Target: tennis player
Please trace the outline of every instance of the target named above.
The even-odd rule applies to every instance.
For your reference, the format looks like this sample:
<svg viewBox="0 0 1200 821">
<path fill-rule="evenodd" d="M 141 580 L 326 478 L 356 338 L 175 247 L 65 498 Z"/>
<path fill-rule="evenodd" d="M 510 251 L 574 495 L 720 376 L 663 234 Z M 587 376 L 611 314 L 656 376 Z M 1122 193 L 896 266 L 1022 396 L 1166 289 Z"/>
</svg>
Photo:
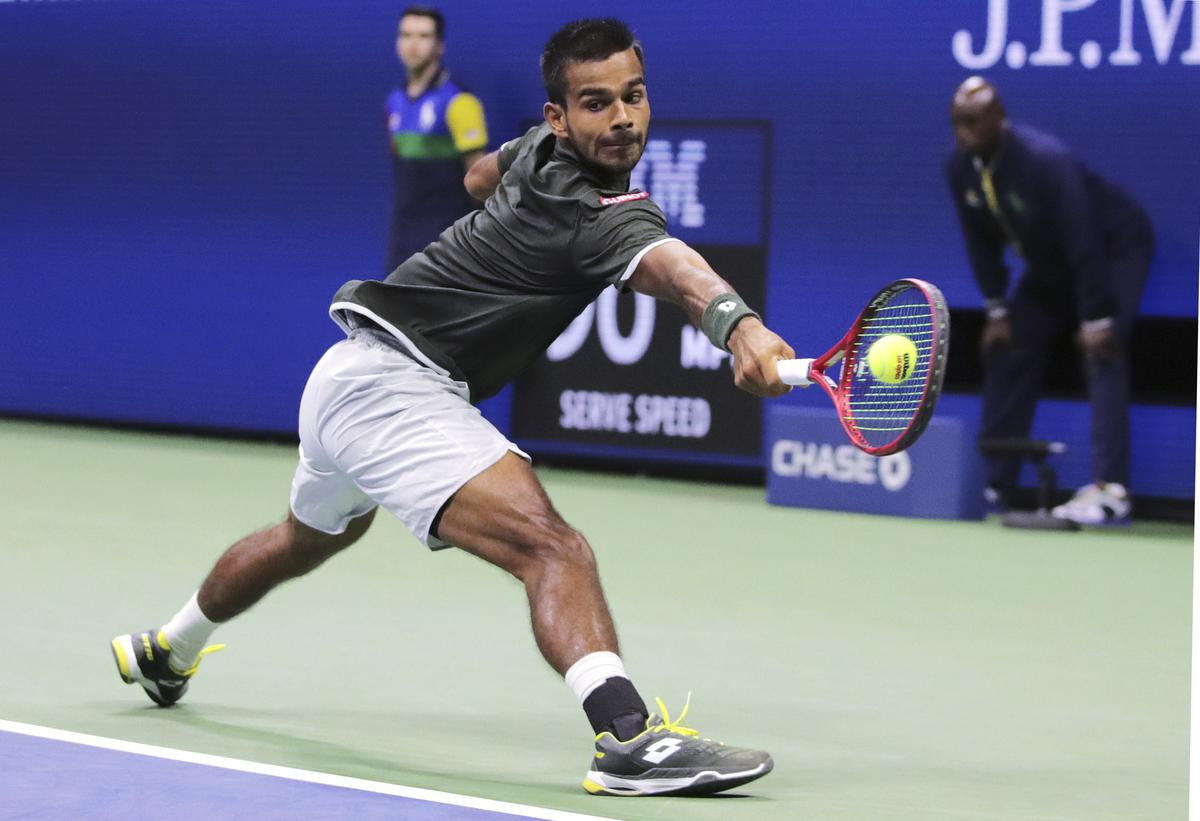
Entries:
<svg viewBox="0 0 1200 821">
<path fill-rule="evenodd" d="M 596 735 L 594 754 L 582 785 L 591 793 L 616 795 L 699 794 L 721 791 L 761 777 L 774 767 L 769 754 L 705 740 L 676 717 L 649 713 L 623 664 L 589 542 L 558 515 L 521 450 L 486 421 L 471 402 L 490 396 L 532 363 L 605 287 L 637 291 L 677 305 L 719 346 L 732 353 L 736 386 L 762 397 L 785 393 L 774 364 L 795 354 L 696 252 L 667 234 L 664 215 L 644 192 L 628 190 L 629 173 L 644 152 L 650 115 L 642 49 L 625 23 L 611 19 L 573 21 L 551 36 L 540 59 L 545 89 L 544 123 L 479 160 L 466 175 L 465 186 L 485 207 L 461 219 L 382 281 L 349 281 L 335 295 L 329 313 L 348 334 L 315 365 L 299 406 L 300 455 L 286 519 L 229 547 L 185 606 L 161 628 L 116 637 L 111 644 L 122 679 L 141 685 L 155 702 L 166 707 L 182 697 L 217 626 L 239 615 L 281 582 L 307 573 L 363 536 L 381 505 L 433 550 L 453 545 L 502 568 L 524 583 L 537 647 L 576 695 Z"/>
</svg>

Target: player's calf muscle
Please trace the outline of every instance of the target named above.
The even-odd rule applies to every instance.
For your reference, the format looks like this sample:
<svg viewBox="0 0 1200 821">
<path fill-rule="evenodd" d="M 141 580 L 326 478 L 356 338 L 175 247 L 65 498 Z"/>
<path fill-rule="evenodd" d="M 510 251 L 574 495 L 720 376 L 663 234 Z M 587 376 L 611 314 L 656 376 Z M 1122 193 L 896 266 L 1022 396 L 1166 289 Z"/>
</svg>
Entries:
<svg viewBox="0 0 1200 821">
<path fill-rule="evenodd" d="M 280 583 L 306 574 L 340 551 L 356 542 L 365 532 L 374 516 L 374 511 L 352 521 L 343 534 L 327 534 L 302 524 L 291 515 L 276 525 L 248 535 L 227 549 L 210 572 L 199 590 L 199 605 L 212 621 L 227 621 L 249 608 Z"/>
</svg>

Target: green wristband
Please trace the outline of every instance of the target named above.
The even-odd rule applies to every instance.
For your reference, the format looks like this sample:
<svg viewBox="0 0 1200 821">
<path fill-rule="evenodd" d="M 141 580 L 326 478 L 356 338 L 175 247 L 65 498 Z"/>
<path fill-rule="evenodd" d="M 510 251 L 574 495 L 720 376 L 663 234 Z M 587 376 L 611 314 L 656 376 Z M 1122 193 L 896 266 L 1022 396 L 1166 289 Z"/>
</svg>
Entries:
<svg viewBox="0 0 1200 821">
<path fill-rule="evenodd" d="M 739 295 L 733 292 L 729 292 L 717 296 L 706 307 L 701 320 L 701 328 L 713 345 L 728 352 L 727 342 L 736 324 L 747 315 L 760 318 L 756 312 L 749 308 Z"/>
</svg>

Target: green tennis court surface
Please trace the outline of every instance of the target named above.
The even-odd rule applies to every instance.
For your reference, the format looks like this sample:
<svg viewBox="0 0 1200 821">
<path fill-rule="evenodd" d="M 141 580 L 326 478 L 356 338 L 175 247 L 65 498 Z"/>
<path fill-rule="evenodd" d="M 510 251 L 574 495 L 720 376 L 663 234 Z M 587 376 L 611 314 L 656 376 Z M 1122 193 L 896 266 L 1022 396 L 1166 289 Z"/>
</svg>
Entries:
<svg viewBox="0 0 1200 821">
<path fill-rule="evenodd" d="M 773 751 L 776 771 L 730 799 L 610 799 L 587 796 L 578 786 L 591 756 L 590 732 L 568 689 L 540 660 L 529 633 L 523 593 L 515 580 L 455 550 L 432 555 L 384 515 L 362 542 L 316 573 L 284 587 L 215 636 L 229 648 L 206 659 L 184 703 L 162 711 L 116 676 L 107 644 L 114 634 L 154 626 L 174 614 L 227 543 L 285 513 L 294 448 L 5 422 L 0 423 L 0 485 L 4 527 L 0 542 L 0 617 L 9 630 L 0 662 L 0 719 L 254 761 L 578 812 L 631 819 L 1089 819 L 1179 819 L 1186 814 L 1192 528 L 1149 523 L 1116 533 L 1044 534 L 1003 530 L 995 523 L 940 523 L 767 507 L 762 490 L 546 470 L 542 476 L 561 513 L 591 538 L 621 632 L 628 669 L 647 698 L 660 694 L 674 713 L 692 689 L 690 724 L 709 736 Z"/>
</svg>

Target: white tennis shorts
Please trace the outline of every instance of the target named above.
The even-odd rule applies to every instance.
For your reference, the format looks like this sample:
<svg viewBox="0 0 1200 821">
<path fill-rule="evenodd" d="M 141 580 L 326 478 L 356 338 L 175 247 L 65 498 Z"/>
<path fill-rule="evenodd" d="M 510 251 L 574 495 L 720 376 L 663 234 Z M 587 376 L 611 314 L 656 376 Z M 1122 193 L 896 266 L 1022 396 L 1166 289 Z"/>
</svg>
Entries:
<svg viewBox="0 0 1200 821">
<path fill-rule="evenodd" d="M 429 533 L 441 509 L 462 486 L 512 451 L 526 459 L 530 458 L 505 437 L 469 402 L 468 386 L 417 361 L 388 342 L 379 331 L 360 329 L 330 348 L 314 368 L 305 387 L 299 413 L 299 462 L 293 479 L 290 504 L 293 515 L 304 524 L 330 534 L 343 533 L 350 521 L 380 505 L 393 514 L 421 541 L 433 549 L 449 546 Z"/>
</svg>

